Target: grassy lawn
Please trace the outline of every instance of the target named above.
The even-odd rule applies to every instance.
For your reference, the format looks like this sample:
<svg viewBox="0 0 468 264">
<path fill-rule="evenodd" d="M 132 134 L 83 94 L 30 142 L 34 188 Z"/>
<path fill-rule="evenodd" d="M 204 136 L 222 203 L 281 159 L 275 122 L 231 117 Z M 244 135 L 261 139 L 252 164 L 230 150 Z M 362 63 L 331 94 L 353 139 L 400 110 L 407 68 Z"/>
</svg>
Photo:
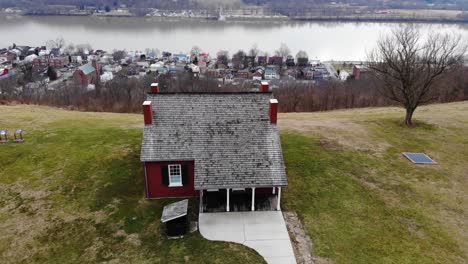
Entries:
<svg viewBox="0 0 468 264">
<path fill-rule="evenodd" d="M 284 190 L 283 209 L 298 211 L 314 244 L 313 253 L 320 257 L 319 262 L 329 260 L 335 263 L 466 263 L 468 254 L 468 124 L 468 102 L 423 107 L 416 112 L 418 127 L 409 129 L 399 125 L 404 111 L 394 108 L 375 108 L 319 113 L 281 114 L 279 119 L 284 153 L 290 185 Z M 160 216 L 163 206 L 173 200 L 144 200 L 143 172 L 139 160 L 142 120 L 142 115 L 73 112 L 44 107 L 21 106 L 0 106 L 0 128 L 12 129 L 24 127 L 26 140 L 23 144 L 0 144 L 0 263 L 40 262 L 67 263 L 98 262 L 135 263 L 263 263 L 262 258 L 249 249 L 235 244 L 206 241 L 196 232 L 180 240 L 167 240 L 161 234 Z M 404 151 L 425 152 L 437 161 L 439 165 L 429 166 L 413 165 L 400 154 Z"/>
<path fill-rule="evenodd" d="M 430 106 L 419 109 L 416 115 L 419 126 L 415 128 L 406 128 L 399 125 L 404 111 L 393 108 L 363 109 L 347 111 L 336 111 L 324 113 L 284 114 L 280 116 L 283 148 L 288 174 L 289 186 L 284 193 L 284 209 L 298 211 L 314 244 L 314 254 L 337 263 L 466 263 L 468 250 L 468 163 L 468 102 Z M 433 166 L 413 165 L 400 154 L 404 151 L 425 152 L 440 164 Z"/>
<path fill-rule="evenodd" d="M 0 263 L 89 263 L 98 262 L 131 263 L 263 263 L 263 259 L 250 249 L 239 245 L 204 240 L 197 232 L 179 240 L 167 240 L 161 234 L 161 225 L 159 220 L 163 206 L 172 200 L 144 200 L 143 170 L 139 160 L 142 117 L 137 115 L 73 112 L 44 107 L 24 106 L 0 106 L 0 129 L 24 128 L 26 141 L 21 144 L 0 144 Z"/>
</svg>

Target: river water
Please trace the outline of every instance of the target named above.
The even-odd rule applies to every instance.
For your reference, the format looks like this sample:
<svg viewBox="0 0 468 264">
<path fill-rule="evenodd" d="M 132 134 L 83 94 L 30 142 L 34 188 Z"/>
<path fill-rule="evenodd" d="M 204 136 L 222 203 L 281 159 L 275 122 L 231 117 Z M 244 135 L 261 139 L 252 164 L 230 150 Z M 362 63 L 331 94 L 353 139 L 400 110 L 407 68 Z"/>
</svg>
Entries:
<svg viewBox="0 0 468 264">
<path fill-rule="evenodd" d="M 281 20 L 214 21 L 176 18 L 132 18 L 74 17 L 25 17 L 13 15 L 0 15 L 0 48 L 9 46 L 13 44 L 35 46 L 44 45 L 47 40 L 63 37 L 67 43 L 72 43 L 76 44 L 89 43 L 93 48 L 111 51 L 115 49 L 138 50 L 143 50 L 147 48 L 157 48 L 162 51 L 181 52 L 187 53 L 192 46 L 196 45 L 213 54 L 220 50 L 228 50 L 231 55 L 239 49 L 248 50 L 252 45 L 257 44 L 258 48 L 271 54 L 284 42 L 295 55 L 299 50 L 305 50 L 311 59 L 332 60 L 364 60 L 367 52 L 374 47 L 376 41 L 381 35 L 385 34 L 398 27 L 398 23 L 336 22 L 300 22 Z M 468 41 L 468 24 L 417 24 L 425 34 L 432 32 L 449 32 L 462 35 L 464 39 Z"/>
</svg>

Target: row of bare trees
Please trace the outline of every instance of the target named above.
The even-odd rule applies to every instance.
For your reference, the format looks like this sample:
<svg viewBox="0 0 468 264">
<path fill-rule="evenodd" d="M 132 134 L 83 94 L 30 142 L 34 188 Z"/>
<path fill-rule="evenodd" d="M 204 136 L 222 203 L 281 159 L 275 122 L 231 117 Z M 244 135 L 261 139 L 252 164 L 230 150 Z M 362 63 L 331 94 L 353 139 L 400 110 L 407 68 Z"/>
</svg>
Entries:
<svg viewBox="0 0 468 264">
<path fill-rule="evenodd" d="M 329 81 L 314 85 L 291 81 L 282 84 L 280 88 L 273 91 L 275 97 L 280 101 L 280 112 L 302 112 L 325 111 L 340 109 L 389 106 L 398 106 L 399 104 L 391 100 L 382 94 L 378 87 L 384 84 L 378 80 L 369 78 L 364 80 L 350 80 L 346 82 Z M 438 84 L 434 86 L 433 91 L 434 98 L 431 102 L 440 103 L 468 100 L 468 71 L 460 68 L 444 77 L 444 82 Z"/>
</svg>

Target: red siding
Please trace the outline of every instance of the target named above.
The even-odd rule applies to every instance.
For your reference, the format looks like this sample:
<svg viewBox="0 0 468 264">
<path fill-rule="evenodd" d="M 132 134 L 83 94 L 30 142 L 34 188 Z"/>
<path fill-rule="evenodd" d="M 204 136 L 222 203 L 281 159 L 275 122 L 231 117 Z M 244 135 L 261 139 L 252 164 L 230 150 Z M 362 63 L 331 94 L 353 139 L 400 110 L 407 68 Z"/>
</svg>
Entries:
<svg viewBox="0 0 468 264">
<path fill-rule="evenodd" d="M 147 198 L 155 198 L 178 197 L 194 197 L 198 196 L 198 192 L 194 188 L 194 161 L 172 161 L 170 162 L 147 162 L 144 164 L 146 171 L 146 182 Z M 169 187 L 162 184 L 161 173 L 161 166 L 170 164 L 175 164 L 188 165 L 189 179 L 189 184 L 181 187 Z"/>
</svg>

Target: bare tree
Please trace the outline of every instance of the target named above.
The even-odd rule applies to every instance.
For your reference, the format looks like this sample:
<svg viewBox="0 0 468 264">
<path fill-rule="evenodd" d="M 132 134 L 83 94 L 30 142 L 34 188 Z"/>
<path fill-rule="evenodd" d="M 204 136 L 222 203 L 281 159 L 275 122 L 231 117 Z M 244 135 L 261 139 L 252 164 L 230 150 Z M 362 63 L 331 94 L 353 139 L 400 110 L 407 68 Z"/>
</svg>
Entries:
<svg viewBox="0 0 468 264">
<path fill-rule="evenodd" d="M 307 65 L 309 61 L 307 52 L 300 50 L 296 55 L 297 62 L 299 66 L 303 66 L 302 67 Z"/>
<path fill-rule="evenodd" d="M 280 75 L 283 76 L 283 68 L 284 62 L 288 55 L 290 55 L 291 51 L 289 48 L 286 44 L 282 43 L 279 49 L 275 51 L 275 55 L 279 57 L 281 57 L 281 62 L 279 63 L 280 71 Z"/>
<path fill-rule="evenodd" d="M 252 57 L 256 58 L 260 52 L 259 48 L 258 50 L 258 46 L 257 44 L 253 44 L 249 51 L 248 50 L 248 55 Z"/>
<path fill-rule="evenodd" d="M 406 110 L 405 124 L 409 126 L 413 125 L 412 120 L 414 112 L 418 106 L 426 104 L 437 98 L 437 94 L 436 83 L 442 79 L 448 72 L 453 70 L 462 63 L 466 52 L 466 46 L 461 44 L 461 37 L 448 34 L 432 33 L 427 38 L 423 38 L 418 30 L 412 25 L 408 25 L 394 30 L 390 35 L 383 37 L 378 41 L 377 46 L 368 56 L 369 68 L 375 77 L 381 81 L 382 85 L 378 88 L 383 96 L 403 106 Z"/>
<path fill-rule="evenodd" d="M 217 52 L 217 64 L 220 65 L 227 65 L 229 60 L 229 52 L 226 50 L 222 50 Z"/>
<path fill-rule="evenodd" d="M 65 48 L 65 52 L 64 50 L 65 53 L 70 55 L 73 54 L 74 50 L 75 50 L 75 46 L 71 43 Z"/>
<path fill-rule="evenodd" d="M 92 49 L 91 45 L 89 44 L 79 44 L 77 45 L 76 46 L 76 51 L 78 55 L 83 56 L 88 54 Z"/>
<path fill-rule="evenodd" d="M 66 43 L 63 37 L 59 37 L 54 40 L 49 40 L 46 42 L 46 46 L 50 49 L 55 48 L 61 49 L 64 48 Z"/>
<path fill-rule="evenodd" d="M 19 69 L 21 73 L 21 77 L 19 78 L 18 82 L 20 85 L 24 85 L 30 82 L 34 81 L 35 77 L 34 71 L 32 63 L 25 63 L 21 65 L 20 65 Z"/>
<path fill-rule="evenodd" d="M 114 50 L 113 54 L 112 54 L 114 62 L 115 61 L 120 61 L 126 57 L 127 56 L 127 52 L 123 50 Z"/>
<path fill-rule="evenodd" d="M 193 46 L 190 52 L 190 55 L 192 60 L 196 58 L 194 57 L 198 57 L 201 52 L 202 51 L 200 47 L 197 46 Z"/>
<path fill-rule="evenodd" d="M 291 51 L 287 45 L 283 43 L 282 43 L 279 49 L 275 51 L 275 55 L 283 58 L 283 59 L 287 57 L 289 54 L 290 56 Z"/>
</svg>

